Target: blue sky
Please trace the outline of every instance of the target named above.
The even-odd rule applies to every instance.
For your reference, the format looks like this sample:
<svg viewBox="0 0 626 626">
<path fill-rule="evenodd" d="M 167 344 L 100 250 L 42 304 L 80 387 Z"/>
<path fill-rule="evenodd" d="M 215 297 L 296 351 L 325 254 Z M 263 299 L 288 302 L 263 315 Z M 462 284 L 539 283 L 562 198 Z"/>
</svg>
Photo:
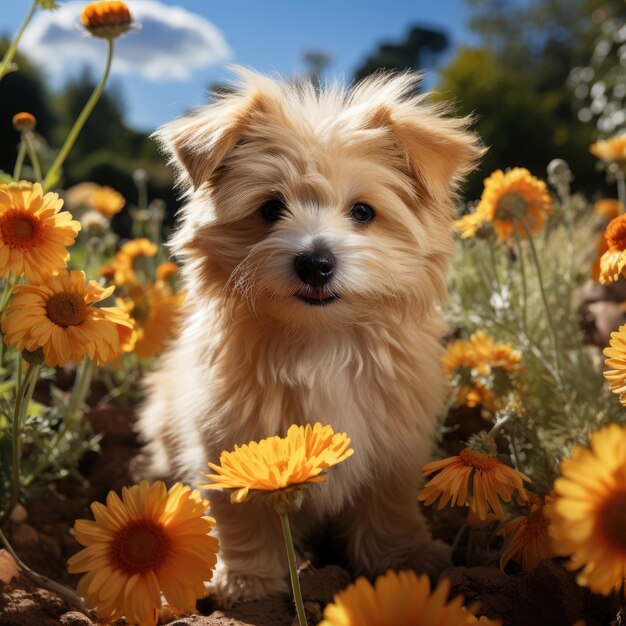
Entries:
<svg viewBox="0 0 626 626">
<path fill-rule="evenodd" d="M 327 74 L 349 80 L 355 68 L 383 41 L 400 41 L 412 25 L 418 24 L 440 28 L 447 33 L 453 48 L 473 40 L 467 28 L 469 13 L 465 0 L 318 0 L 314 2 L 293 0 L 126 0 L 131 11 L 144 20 L 144 28 L 121 39 L 112 77 L 113 82 L 120 84 L 127 111 L 127 121 L 134 127 L 150 130 L 190 108 L 205 101 L 208 85 L 228 78 L 228 63 L 243 64 L 264 72 L 278 72 L 286 76 L 303 71 L 302 52 L 306 50 L 323 50 L 334 58 Z M 52 87 L 56 87 L 86 64 L 99 71 L 104 53 L 104 43 L 85 37 L 76 26 L 77 14 L 84 2 L 62 2 L 63 9 L 55 15 L 42 11 L 25 36 L 20 50 L 45 67 Z M 24 0 L 5 6 L 0 18 L 0 33 L 15 33 L 31 2 Z M 430 70 L 429 84 L 435 83 L 434 70 Z"/>
</svg>

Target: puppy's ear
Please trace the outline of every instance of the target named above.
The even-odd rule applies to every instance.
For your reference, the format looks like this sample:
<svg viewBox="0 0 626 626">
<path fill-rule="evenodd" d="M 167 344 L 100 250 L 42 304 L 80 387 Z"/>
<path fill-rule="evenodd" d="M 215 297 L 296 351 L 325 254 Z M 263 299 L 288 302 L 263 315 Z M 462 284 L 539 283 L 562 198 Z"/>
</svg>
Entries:
<svg viewBox="0 0 626 626">
<path fill-rule="evenodd" d="M 261 91 L 251 90 L 219 96 L 216 102 L 204 107 L 192 115 L 176 120 L 163 126 L 155 132 L 154 136 L 164 151 L 170 155 L 170 162 L 174 164 L 179 174 L 179 182 L 190 181 L 195 189 L 210 180 L 215 171 L 226 156 L 235 145 L 239 137 L 255 115 L 266 108 L 265 98 Z"/>
<path fill-rule="evenodd" d="M 477 134 L 468 130 L 473 120 L 469 117 L 458 118 L 450 115 L 450 108 L 445 105 L 427 104 L 424 96 L 416 94 L 420 79 L 419 75 L 410 74 L 376 76 L 357 89 L 362 95 L 371 94 L 369 110 L 365 122 L 365 126 L 389 129 L 399 147 L 405 155 L 410 172 L 435 201 L 448 200 L 465 176 L 475 168 L 486 151 Z"/>
</svg>

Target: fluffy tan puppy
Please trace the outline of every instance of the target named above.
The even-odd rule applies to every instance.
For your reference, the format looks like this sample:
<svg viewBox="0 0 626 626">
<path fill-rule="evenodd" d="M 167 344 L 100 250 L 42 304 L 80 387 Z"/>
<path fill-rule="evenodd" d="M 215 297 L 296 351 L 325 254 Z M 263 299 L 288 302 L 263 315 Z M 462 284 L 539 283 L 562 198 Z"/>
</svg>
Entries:
<svg viewBox="0 0 626 626">
<path fill-rule="evenodd" d="M 469 119 L 455 119 L 415 94 L 419 79 L 411 74 L 372 76 L 348 91 L 334 86 L 317 93 L 311 85 L 280 82 L 242 69 L 236 89 L 196 113 L 162 127 L 156 135 L 177 168 L 187 195 L 180 226 L 170 245 L 183 261 L 187 306 L 183 330 L 149 378 L 147 398 L 138 426 L 147 443 L 147 475 L 197 481 L 208 461 L 218 462 L 221 451 L 272 435 L 284 435 L 289 425 L 320 421 L 350 435 L 355 455 L 331 471 L 326 485 L 308 491 L 303 511 L 291 520 L 300 545 L 323 526 L 344 542 L 347 557 L 356 572 L 372 574 L 391 568 L 412 568 L 434 574 L 448 563 L 448 548 L 431 538 L 416 499 L 437 420 L 446 396 L 446 383 L 440 364 L 440 340 L 445 329 L 440 306 L 446 297 L 446 269 L 452 250 L 451 224 L 455 189 L 483 153 L 476 136 L 467 130 Z M 227 494 L 209 494 L 222 550 L 212 591 L 223 600 L 247 599 L 288 591 L 288 573 L 278 516 L 260 503 L 230 505 Z"/>
</svg>

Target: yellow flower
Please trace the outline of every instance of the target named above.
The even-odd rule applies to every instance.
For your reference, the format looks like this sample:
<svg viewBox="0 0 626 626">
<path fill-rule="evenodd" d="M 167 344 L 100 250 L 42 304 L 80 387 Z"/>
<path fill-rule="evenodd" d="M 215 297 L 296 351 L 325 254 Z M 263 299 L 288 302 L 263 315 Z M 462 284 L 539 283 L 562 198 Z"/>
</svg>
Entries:
<svg viewBox="0 0 626 626">
<path fill-rule="evenodd" d="M 450 587 L 449 580 L 443 579 L 431 592 L 431 583 L 426 575 L 417 576 L 413 571 L 390 572 L 378 577 L 373 585 L 364 577 L 358 578 L 355 583 L 335 595 L 333 602 L 326 606 L 320 626 L 466 626 L 474 625 L 487 626 L 499 626 L 502 622 L 482 617 L 478 619 L 475 615 L 476 607 L 465 608 L 463 604 L 464 600 L 462 596 L 457 596 L 447 603 Z"/>
<path fill-rule="evenodd" d="M 302 426 L 292 425 L 284 438 L 276 436 L 236 447 L 232 452 L 221 452 L 219 466 L 209 462 L 209 466 L 216 474 L 206 474 L 213 484 L 200 485 L 209 489 L 236 489 L 231 495 L 231 502 L 243 502 L 248 496 L 250 490 L 275 491 L 310 483 L 324 482 L 325 478 L 322 474 L 326 469 L 346 459 L 354 453 L 349 446 L 350 440 L 345 433 L 334 433 L 331 427 L 318 424 Z"/>
<path fill-rule="evenodd" d="M 197 599 L 205 595 L 204 581 L 210 580 L 216 563 L 217 539 L 209 535 L 215 524 L 215 519 L 204 515 L 209 505 L 197 491 L 178 483 L 168 490 L 163 482 L 150 483 L 143 481 L 137 485 L 123 489 L 121 500 L 114 491 L 110 491 L 105 505 L 95 502 L 91 507 L 95 520 L 77 520 L 75 524 L 76 540 L 86 547 L 68 560 L 69 573 L 85 573 L 78 584 L 78 593 L 83 596 L 89 608 L 96 608 L 99 618 L 112 622 L 124 615 L 128 623 L 140 626 L 155 626 L 158 621 L 162 593 L 176 614 L 194 610 Z"/>
<path fill-rule="evenodd" d="M 605 365 L 611 369 L 604 372 L 604 376 L 610 384 L 609 387 L 612 392 L 618 394 L 621 404 L 626 406 L 626 325 L 621 325 L 618 330 L 611 333 L 610 346 L 604 349 L 603 354 L 608 357 L 605 361 Z"/>
<path fill-rule="evenodd" d="M 68 211 L 59 212 L 64 203 L 55 192 L 43 194 L 42 186 L 38 183 L 18 182 L 0 186 L 0 274 L 5 275 L 10 273 L 17 277 L 25 275 L 28 280 L 38 282 L 46 279 L 49 275 L 64 269 L 69 256 L 66 247 L 73 245 L 81 224 L 74 220 Z"/>
<path fill-rule="evenodd" d="M 488 219 L 482 212 L 480 213 L 475 211 L 462 216 L 462 217 L 454 221 L 454 225 L 461 238 L 464 239 L 477 236 L 477 235 L 483 226 L 488 223 Z"/>
<path fill-rule="evenodd" d="M 626 160 L 626 135 L 620 135 L 609 139 L 599 141 L 589 146 L 589 151 L 600 160 L 607 161 L 621 161 Z"/>
<path fill-rule="evenodd" d="M 23 133 L 33 131 L 36 125 L 36 120 L 35 116 L 28 112 L 18 112 L 13 116 L 12 121 L 13 126 L 18 132 Z"/>
<path fill-rule="evenodd" d="M 607 250 L 600 259 L 600 274 L 599 279 L 602 284 L 608 284 L 618 279 L 626 265 L 626 214 L 617 217 L 610 221 L 605 230 L 604 236 L 607 247 Z"/>
<path fill-rule="evenodd" d="M 481 520 L 486 520 L 489 514 L 494 513 L 501 521 L 505 517 L 500 500 L 511 502 L 515 490 L 524 501 L 526 497 L 523 482 L 531 480 L 526 476 L 502 463 L 497 459 L 495 442 L 489 437 L 478 435 L 456 456 L 429 463 L 423 467 L 424 476 L 436 474 L 423 488 L 418 497 L 427 507 L 439 499 L 438 510 L 448 506 L 469 506 L 471 511 Z"/>
<path fill-rule="evenodd" d="M 90 203 L 93 209 L 94 209 L 104 216 L 110 219 L 114 215 L 120 212 L 126 203 L 125 198 L 119 193 L 111 187 L 104 186 L 96 189 L 91 197 Z"/>
<path fill-rule="evenodd" d="M 85 355 L 98 364 L 114 360 L 120 353 L 122 344 L 126 341 L 131 332 L 133 324 L 127 314 L 116 307 L 96 307 L 92 305 L 109 297 L 114 288 L 103 289 L 94 281 L 86 281 L 83 271 L 70 271 L 50 278 L 42 285 L 17 285 L 2 318 L 2 330 L 6 344 L 15 346 L 20 350 L 36 351 L 39 347 L 43 349 L 45 363 L 50 367 L 61 366 L 69 361 L 80 362 Z"/>
<path fill-rule="evenodd" d="M 97 2 L 93 2 L 85 6 L 81 14 L 81 21 L 83 25 L 92 35 L 100 38 L 111 39 L 115 38 L 129 31 L 132 27 L 132 17 L 128 8 L 124 2 L 116 0 L 102 0 Z"/>
<path fill-rule="evenodd" d="M 135 273 L 138 269 L 145 270 L 146 268 L 142 266 L 146 259 L 156 256 L 158 252 L 158 246 L 146 238 L 138 238 L 125 243 L 117 253 L 112 261 L 102 269 L 103 275 L 113 275 L 114 282 L 118 285 L 137 284 L 137 279 Z"/>
<path fill-rule="evenodd" d="M 551 519 L 555 551 L 561 555 L 570 555 L 568 566 L 571 570 L 580 570 L 577 576 L 577 583 L 605 596 L 623 588 L 626 571 L 626 427 L 612 424 L 592 434 L 590 449 L 577 446 L 569 458 L 561 461 L 560 476 L 554 483 L 555 500 L 549 511 Z"/>
<path fill-rule="evenodd" d="M 551 502 L 551 495 L 544 499 L 532 493 L 529 502 L 529 508 L 527 514 L 513 520 L 504 526 L 500 532 L 505 538 L 500 560 L 500 566 L 503 570 L 511 559 L 522 566 L 523 571 L 529 571 L 535 568 L 541 560 L 555 556 L 551 538 L 549 532 L 550 520 L 545 513 L 544 507 Z"/>
<path fill-rule="evenodd" d="M 173 277 L 179 270 L 178 265 L 172 262 L 165 262 L 160 264 L 157 268 L 156 273 L 157 279 L 161 281 L 165 281 Z"/>
<path fill-rule="evenodd" d="M 516 227 L 522 239 L 527 235 L 521 226 L 516 226 L 516 222 L 523 220 L 531 232 L 535 233 L 540 231 L 551 208 L 551 199 L 545 183 L 532 175 L 526 168 L 513 168 L 505 173 L 499 169 L 484 181 L 484 189 L 479 203 L 475 211 L 487 221 L 491 222 L 496 233 L 500 239 L 506 240 L 515 234 Z"/>
<path fill-rule="evenodd" d="M 142 358 L 150 358 L 163 350 L 167 342 L 175 336 L 179 326 L 180 309 L 184 298 L 183 294 L 174 294 L 168 284 L 159 280 L 156 284 L 148 285 L 145 291 L 138 286 L 131 289 L 131 298 L 118 300 L 118 306 L 127 312 L 135 321 L 135 331 L 132 344 L 127 347 L 128 351 L 133 350 Z"/>
<path fill-rule="evenodd" d="M 469 341 L 463 340 L 456 340 L 449 343 L 442 358 L 444 369 L 449 376 L 459 376 L 458 383 L 457 403 L 472 407 L 480 405 L 492 411 L 495 407 L 494 393 L 486 386 L 494 381 L 487 380 L 499 370 L 511 374 L 517 374 L 521 369 L 521 352 L 514 350 L 511 344 L 496 344 L 491 336 L 481 330 L 471 334 Z"/>
<path fill-rule="evenodd" d="M 622 212 L 619 200 L 610 198 L 605 198 L 595 202 L 594 207 L 594 212 L 599 216 L 608 219 L 612 219 L 616 217 Z"/>
</svg>

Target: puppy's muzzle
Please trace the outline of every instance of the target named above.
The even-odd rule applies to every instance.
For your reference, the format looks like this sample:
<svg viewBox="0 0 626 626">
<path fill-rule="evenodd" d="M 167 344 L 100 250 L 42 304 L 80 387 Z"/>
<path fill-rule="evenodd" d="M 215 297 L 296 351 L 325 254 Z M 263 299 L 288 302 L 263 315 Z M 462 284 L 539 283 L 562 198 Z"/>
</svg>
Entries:
<svg viewBox="0 0 626 626">
<path fill-rule="evenodd" d="M 294 268 L 299 278 L 305 283 L 314 287 L 319 288 L 323 287 L 331 278 L 335 269 L 335 258 L 331 253 L 325 250 L 316 250 L 309 253 L 302 253 L 296 256 L 294 260 Z"/>
</svg>

